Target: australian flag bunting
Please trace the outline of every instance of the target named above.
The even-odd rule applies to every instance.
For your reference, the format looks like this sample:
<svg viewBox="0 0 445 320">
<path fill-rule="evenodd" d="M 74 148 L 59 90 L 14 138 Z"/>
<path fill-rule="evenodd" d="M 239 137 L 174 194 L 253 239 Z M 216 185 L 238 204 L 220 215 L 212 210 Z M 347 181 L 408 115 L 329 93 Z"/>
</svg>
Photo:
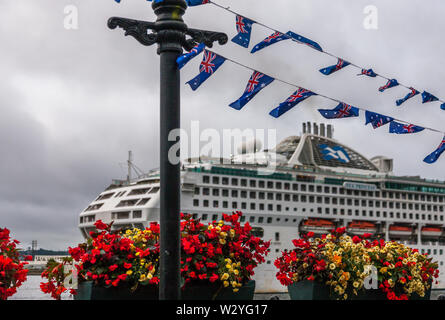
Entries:
<svg viewBox="0 0 445 320">
<path fill-rule="evenodd" d="M 268 76 L 257 71 L 254 71 L 252 75 L 249 80 L 244 93 L 238 100 L 230 104 L 230 108 L 231 107 L 237 110 L 241 110 L 254 96 L 264 88 L 274 81 L 274 78 Z"/>
<path fill-rule="evenodd" d="M 320 109 L 318 110 L 323 117 L 327 119 L 336 119 L 354 117 L 358 117 L 359 115 L 359 109 L 355 107 L 349 105 L 345 103 L 340 103 L 337 107 L 331 110 L 325 109 Z"/>
<path fill-rule="evenodd" d="M 374 69 L 362 69 L 360 74 L 357 75 L 364 75 L 375 78 L 376 76 L 377 78 L 377 74 L 372 70 Z"/>
<path fill-rule="evenodd" d="M 205 81 L 224 63 L 226 59 L 208 50 L 204 50 L 204 56 L 202 61 L 200 65 L 200 73 L 193 79 L 187 82 L 194 91 L 199 88 L 200 85 Z"/>
<path fill-rule="evenodd" d="M 196 6 L 209 3 L 209 0 L 186 0 L 187 4 L 189 7 L 192 6 Z"/>
<path fill-rule="evenodd" d="M 339 58 L 337 64 L 319 70 L 322 74 L 327 75 L 329 75 L 337 71 L 342 69 L 347 66 L 351 64 L 350 63 L 344 60 Z"/>
<path fill-rule="evenodd" d="M 422 103 L 426 103 L 431 102 L 438 101 L 439 99 L 430 93 L 429 93 L 425 91 L 422 94 Z"/>
<path fill-rule="evenodd" d="M 177 63 L 180 70 L 183 67 L 191 60 L 199 54 L 205 49 L 205 45 L 206 44 L 202 43 L 196 46 L 189 52 L 177 58 Z"/>
<path fill-rule="evenodd" d="M 303 88 L 300 88 L 290 96 L 287 100 L 280 104 L 277 108 L 273 109 L 270 113 L 270 115 L 276 118 L 280 117 L 282 115 L 293 108 L 294 107 L 301 102 L 305 100 L 311 96 L 316 95 L 315 93 Z"/>
<path fill-rule="evenodd" d="M 396 105 L 399 106 L 403 104 L 404 102 L 413 97 L 419 94 L 420 92 L 415 89 L 411 87 L 410 90 L 412 91 L 408 94 L 402 99 L 400 99 L 396 101 Z"/>
<path fill-rule="evenodd" d="M 323 52 L 323 51 L 320 45 L 317 43 L 309 39 L 302 36 L 291 31 L 288 31 L 286 34 L 294 40 L 300 43 L 307 45 L 312 48 L 321 52 Z"/>
<path fill-rule="evenodd" d="M 424 130 L 425 128 L 411 124 L 405 124 L 394 121 L 390 122 L 390 127 L 389 131 L 390 133 L 401 134 L 410 134 L 420 132 Z"/>
<path fill-rule="evenodd" d="M 378 91 L 383 92 L 388 89 L 399 85 L 398 81 L 395 79 L 390 79 L 392 80 L 388 80 L 388 82 L 383 86 L 378 89 L 380 90 Z"/>
<path fill-rule="evenodd" d="M 442 141 L 437 149 L 432 153 L 425 158 L 424 161 L 425 162 L 429 164 L 435 163 L 439 158 L 445 150 L 445 137 L 443 137 Z"/>
<path fill-rule="evenodd" d="M 252 30 L 252 26 L 255 22 L 242 16 L 238 15 L 236 15 L 236 27 L 238 34 L 231 41 L 243 47 L 248 48 L 250 43 L 251 36 Z"/>
<path fill-rule="evenodd" d="M 271 35 L 256 45 L 255 45 L 251 51 L 251 53 L 254 53 L 263 49 L 271 45 L 281 41 L 290 39 L 290 37 L 289 36 L 279 32 L 276 32 Z"/>
<path fill-rule="evenodd" d="M 365 112 L 366 121 L 366 125 L 370 123 L 371 123 L 374 129 L 376 129 L 388 123 L 393 121 L 394 119 L 390 117 L 376 113 L 368 111 Z"/>
</svg>

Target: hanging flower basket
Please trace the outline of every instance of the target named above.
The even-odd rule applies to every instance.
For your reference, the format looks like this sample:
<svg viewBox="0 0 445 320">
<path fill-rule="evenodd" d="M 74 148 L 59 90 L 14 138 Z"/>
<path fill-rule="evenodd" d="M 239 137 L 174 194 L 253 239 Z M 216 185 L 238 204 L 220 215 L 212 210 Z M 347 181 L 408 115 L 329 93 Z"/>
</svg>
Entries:
<svg viewBox="0 0 445 320">
<path fill-rule="evenodd" d="M 51 294 L 53 298 L 60 299 L 61 294 L 69 289 L 64 287 L 65 280 L 69 273 L 65 273 L 63 265 L 75 261 L 79 280 L 79 289 L 69 291 L 75 295 L 75 300 L 157 300 L 159 295 L 160 268 L 159 263 L 159 239 L 160 231 L 159 224 L 153 222 L 146 230 L 132 229 L 123 231 L 111 231 L 111 226 L 98 221 L 95 225 L 99 232 L 91 232 L 91 239 L 75 248 L 69 248 L 70 258 L 60 264 L 49 264 L 42 277 L 47 278 L 49 282 L 40 284 L 43 292 Z M 238 220 L 242 214 L 237 212 L 230 215 L 223 214 L 223 221 L 214 221 L 206 225 L 189 215 L 181 215 L 181 253 L 180 270 L 182 281 L 181 294 L 182 300 L 253 300 L 255 282 L 251 280 L 257 265 L 265 261 L 264 257 L 268 254 L 270 243 L 252 235 L 252 229 L 248 223 L 241 225 Z"/>
<path fill-rule="evenodd" d="M 181 299 L 184 300 L 253 300 L 254 296 L 255 288 L 255 282 L 256 281 L 252 280 L 240 287 L 238 291 L 234 292 L 232 288 L 224 288 L 223 286 L 216 284 L 198 282 L 193 284 L 190 284 L 181 291 Z"/>
<path fill-rule="evenodd" d="M 6 300 L 17 292 L 17 288 L 21 286 L 27 279 L 28 270 L 24 268 L 27 263 L 20 261 L 20 254 L 17 246 L 20 242 L 11 238 L 9 229 L 4 228 L 0 228 L 0 300 Z M 24 260 L 31 260 L 32 256 L 26 256 Z"/>
<path fill-rule="evenodd" d="M 288 285 L 288 292 L 291 300 L 333 300 L 337 299 L 331 294 L 331 287 L 322 283 L 308 280 L 305 280 L 297 282 Z M 379 289 L 371 289 L 369 290 L 361 291 L 356 294 L 358 295 L 349 294 L 350 300 L 388 300 L 386 293 Z M 430 300 L 431 292 L 431 286 L 425 293 L 424 297 L 420 297 L 417 293 L 413 293 L 410 297 L 410 300 Z"/>
<path fill-rule="evenodd" d="M 277 258 L 274 264 L 278 269 L 277 278 L 283 285 L 287 286 L 291 299 L 300 300 L 327 300 L 331 299 L 352 300 L 410 300 L 429 299 L 434 278 L 438 277 L 438 264 L 416 250 L 396 242 L 386 242 L 382 239 L 369 241 L 371 234 L 365 234 L 361 237 L 355 236 L 351 238 L 345 234 L 345 228 L 339 228 L 320 238 L 314 238 L 314 234 L 310 232 L 301 239 L 292 240 L 295 247 L 292 251 L 285 250 L 281 257 Z M 378 289 L 365 289 L 365 281 L 375 285 Z"/>
<path fill-rule="evenodd" d="M 93 281 L 86 281 L 79 284 L 76 294 L 74 296 L 74 300 L 158 300 L 159 294 L 159 290 L 157 286 L 151 285 L 145 286 L 141 286 L 133 292 L 130 287 L 120 286 L 122 287 L 112 287 L 108 288 L 101 286 L 95 286 Z"/>
</svg>

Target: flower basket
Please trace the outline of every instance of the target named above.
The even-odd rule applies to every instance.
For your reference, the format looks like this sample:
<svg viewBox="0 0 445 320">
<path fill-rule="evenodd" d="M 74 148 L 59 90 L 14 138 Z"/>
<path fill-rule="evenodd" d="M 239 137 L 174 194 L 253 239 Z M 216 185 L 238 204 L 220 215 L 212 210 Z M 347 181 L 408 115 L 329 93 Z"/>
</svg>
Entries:
<svg viewBox="0 0 445 320">
<path fill-rule="evenodd" d="M 137 288 L 134 292 L 128 287 L 123 286 L 121 287 L 112 287 L 108 288 L 101 286 L 94 286 L 93 281 L 85 281 L 78 285 L 77 293 L 74 297 L 74 300 L 158 300 L 159 292 L 158 287 L 153 285 L 141 286 Z"/>
<path fill-rule="evenodd" d="M 314 238 L 314 234 L 310 232 L 301 239 L 293 240 L 295 249 L 283 251 L 281 257 L 277 258 L 274 264 L 278 269 L 277 278 L 283 285 L 287 286 L 290 297 L 294 300 L 424 300 L 430 299 L 431 289 L 434 279 L 438 277 L 438 264 L 426 255 L 395 241 L 386 242 L 382 239 L 367 240 L 373 235 L 367 233 L 362 237 L 345 235 L 345 228 L 339 228 L 320 238 Z M 377 285 L 376 289 L 366 289 L 366 283 Z"/>
<path fill-rule="evenodd" d="M 27 263 L 20 260 L 20 253 L 17 246 L 20 242 L 10 237 L 10 231 L 5 228 L 0 228 L 0 300 L 6 300 L 17 292 L 17 288 L 21 286 L 27 279 L 28 270 L 24 268 Z M 32 256 L 26 256 L 24 260 L 31 260 Z"/>
<path fill-rule="evenodd" d="M 288 286 L 288 292 L 291 300 L 335 300 L 336 298 L 331 295 L 330 291 L 330 287 L 319 282 L 305 280 L 298 282 L 294 283 Z M 350 300 L 387 300 L 387 296 L 384 292 L 379 289 L 361 290 L 356 296 L 349 291 Z M 431 288 L 425 291 L 425 297 L 420 297 L 417 293 L 413 293 L 408 300 L 430 300 L 431 292 Z"/>
<path fill-rule="evenodd" d="M 159 295 L 160 267 L 159 249 L 160 225 L 153 221 L 146 230 L 130 229 L 124 231 L 111 229 L 112 224 L 105 224 L 100 220 L 95 223 L 97 232 L 91 232 L 87 242 L 69 250 L 71 256 L 62 263 L 49 262 L 47 268 L 41 275 L 49 281 L 41 284 L 41 290 L 56 299 L 60 299 L 62 293 L 68 290 L 65 286 L 66 280 L 72 271 L 67 273 L 65 266 L 72 263 L 77 272 L 80 285 L 77 290 L 70 289 L 71 294 L 76 295 L 75 300 L 157 300 Z M 181 253 L 180 270 L 182 281 L 181 294 L 183 300 L 253 300 L 255 282 L 251 280 L 257 265 L 264 262 L 269 250 L 269 243 L 253 235 L 251 226 L 247 223 L 243 225 L 239 224 L 240 211 L 230 215 L 223 214 L 223 220 L 211 222 L 207 225 L 189 215 L 181 215 Z"/>
<path fill-rule="evenodd" d="M 233 292 L 232 288 L 225 288 L 220 285 L 209 283 L 202 283 L 198 282 L 194 284 L 190 284 L 181 291 L 181 299 L 184 300 L 253 300 L 254 296 L 255 288 L 255 281 L 251 280 L 246 284 L 239 288 L 239 292 Z"/>
<path fill-rule="evenodd" d="M 313 281 L 306 280 L 298 282 L 288 285 L 288 292 L 291 300 L 330 300 L 330 287 L 321 283 Z"/>
</svg>

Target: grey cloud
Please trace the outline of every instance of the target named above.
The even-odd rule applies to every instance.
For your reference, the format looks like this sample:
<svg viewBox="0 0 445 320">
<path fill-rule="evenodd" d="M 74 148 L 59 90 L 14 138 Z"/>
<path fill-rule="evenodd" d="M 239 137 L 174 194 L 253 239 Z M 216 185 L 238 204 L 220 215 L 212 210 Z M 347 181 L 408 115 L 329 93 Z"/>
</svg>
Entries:
<svg viewBox="0 0 445 320">
<path fill-rule="evenodd" d="M 123 1 L 120 5 L 111 0 L 34 0 L 5 0 L 0 3 L 0 38 L 2 45 L 0 64 L 2 83 L 0 87 L 0 142 L 2 159 L 0 163 L 0 225 L 10 227 L 15 236 L 25 243 L 37 238 L 42 247 L 62 249 L 79 241 L 80 235 L 76 227 L 78 214 L 111 180 L 126 175 L 118 163 L 125 161 L 127 150 L 134 150 L 137 165 L 146 170 L 158 166 L 159 133 L 158 60 L 155 48 L 143 47 L 130 37 L 124 38 L 122 30 L 109 30 L 105 23 L 111 15 L 153 20 L 154 14 L 146 0 Z M 445 97 L 441 85 L 445 77 L 441 62 L 445 52 L 445 45 L 441 41 L 445 23 L 442 18 L 444 1 L 430 0 L 427 7 L 421 0 L 372 1 L 379 10 L 379 30 L 367 31 L 362 27 L 363 9 L 370 1 L 285 0 L 269 1 L 247 0 L 241 1 L 215 0 L 222 4 L 282 31 L 292 30 L 317 41 L 328 51 L 422 89 L 426 88 L 439 96 Z M 215 51 L 271 75 L 358 106 L 424 125 L 441 129 L 444 115 L 436 103 L 423 106 L 418 99 L 408 102 L 401 108 L 395 108 L 395 100 L 407 93 L 400 87 L 381 94 L 376 90 L 383 84 L 374 79 L 356 77 L 357 70 L 349 67 L 329 77 L 322 76 L 317 69 L 335 63 L 334 59 L 305 47 L 283 42 L 253 55 L 231 43 L 223 47 L 214 47 Z M 268 112 L 291 93 L 294 88 L 275 82 L 238 113 L 227 106 L 241 95 L 250 72 L 227 62 L 224 66 L 195 93 L 184 85 L 182 89 L 182 126 L 189 131 L 191 120 L 199 120 L 201 128 L 275 128 L 279 139 L 299 133 L 302 121 L 324 121 L 315 110 L 336 105 L 319 97 L 311 98 L 278 120 L 268 117 Z M 336 138 L 367 156 L 386 155 L 395 159 L 396 173 L 444 179 L 443 159 L 431 167 L 421 160 L 439 144 L 442 135 L 428 132 L 406 137 L 388 135 L 386 127 L 375 131 L 359 119 L 334 122 Z M 185 17 L 189 26 L 226 31 L 231 38 L 235 33 L 234 16 L 212 6 L 189 8 Z M 68 31 L 63 28 L 63 6 L 72 4 L 79 8 L 79 30 Z M 189 80 L 198 73 L 199 57 L 182 70 L 182 82 Z M 255 24 L 252 44 L 261 40 L 271 32 Z"/>
</svg>

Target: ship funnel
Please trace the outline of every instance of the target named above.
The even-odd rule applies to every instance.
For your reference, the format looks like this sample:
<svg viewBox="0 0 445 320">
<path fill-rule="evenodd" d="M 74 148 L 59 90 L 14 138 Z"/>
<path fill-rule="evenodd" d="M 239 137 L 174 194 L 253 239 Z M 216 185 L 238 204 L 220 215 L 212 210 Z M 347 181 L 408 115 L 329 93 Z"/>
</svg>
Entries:
<svg viewBox="0 0 445 320">
<path fill-rule="evenodd" d="M 322 123 L 320 125 L 320 136 L 325 137 L 326 133 L 325 129 L 325 125 L 326 124 Z"/>
<path fill-rule="evenodd" d="M 327 138 L 328 138 L 332 139 L 333 137 L 333 126 L 329 124 L 327 126 Z"/>
<path fill-rule="evenodd" d="M 332 138 L 333 138 L 333 126 L 322 123 L 319 124 L 315 123 L 307 122 L 303 122 L 302 125 L 302 134 L 312 134 L 323 137 Z"/>
</svg>

